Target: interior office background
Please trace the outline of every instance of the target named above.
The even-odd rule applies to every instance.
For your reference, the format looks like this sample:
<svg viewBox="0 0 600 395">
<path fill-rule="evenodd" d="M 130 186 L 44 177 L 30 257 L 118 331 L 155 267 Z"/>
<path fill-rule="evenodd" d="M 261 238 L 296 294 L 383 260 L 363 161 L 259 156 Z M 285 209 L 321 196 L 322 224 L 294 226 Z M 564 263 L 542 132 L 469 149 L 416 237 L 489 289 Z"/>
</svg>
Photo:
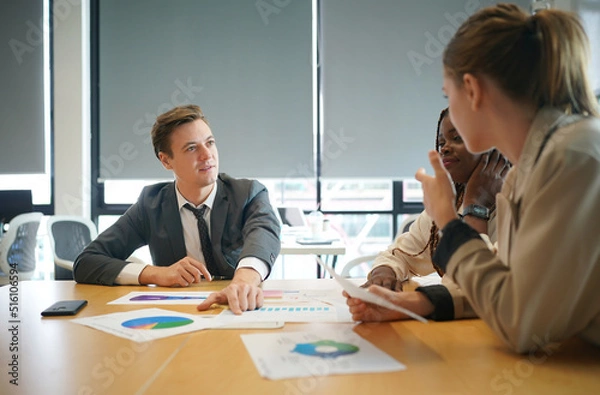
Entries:
<svg viewBox="0 0 600 395">
<path fill-rule="evenodd" d="M 406 214 L 421 211 L 419 184 L 412 179 L 417 167 L 427 167 L 426 152 L 433 147 L 438 114 L 447 104 L 441 93 L 443 48 L 465 16 L 496 1 L 475 0 L 371 1 L 349 0 L 153 0 L 120 2 L 115 0 L 6 0 L 0 6 L 2 48 L 1 97 L 0 189 L 32 189 L 35 209 L 50 214 L 92 217 L 103 230 L 132 204 L 144 185 L 171 178 L 154 156 L 147 134 L 157 114 L 181 103 L 196 103 L 204 109 L 218 142 L 221 170 L 234 176 L 256 178 L 268 186 L 273 205 L 298 205 L 307 212 L 320 208 L 348 244 L 348 252 L 338 263 L 386 248 Z M 578 12 L 593 43 L 592 82 L 600 93 L 600 0 L 520 1 L 516 3 L 526 9 L 547 6 Z"/>
</svg>

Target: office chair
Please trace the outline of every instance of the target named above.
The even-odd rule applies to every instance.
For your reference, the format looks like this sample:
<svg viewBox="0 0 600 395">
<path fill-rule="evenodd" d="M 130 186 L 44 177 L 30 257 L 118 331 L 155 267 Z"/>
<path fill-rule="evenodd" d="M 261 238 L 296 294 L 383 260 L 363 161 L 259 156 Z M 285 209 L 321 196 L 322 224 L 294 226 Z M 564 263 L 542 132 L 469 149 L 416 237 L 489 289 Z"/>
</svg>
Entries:
<svg viewBox="0 0 600 395">
<path fill-rule="evenodd" d="M 365 276 L 369 271 L 377 254 L 372 254 L 370 255 L 360 256 L 349 261 L 346 264 L 342 270 L 341 275 L 343 277 L 352 277 L 350 271 L 358 266 L 363 267 Z M 399 227 L 399 234 L 406 233 L 410 228 L 410 227 L 419 216 L 421 214 L 411 214 L 406 217 Z"/>
<path fill-rule="evenodd" d="M 0 241 L 0 269 L 2 273 L 0 275 L 0 283 L 5 284 L 9 284 L 9 276 L 16 270 L 18 274 L 19 280 L 27 280 L 32 278 L 36 268 L 36 257 L 37 235 L 40 223 L 43 216 L 41 212 L 16 215 L 9 223 L 9 228 Z"/>
<path fill-rule="evenodd" d="M 345 265 L 342 270 L 340 275 L 345 278 L 352 277 L 350 271 L 358 266 L 364 266 L 364 277 L 370 271 L 372 264 L 374 260 L 377 256 L 377 254 L 371 254 L 369 255 L 360 256 L 349 261 Z"/>
<path fill-rule="evenodd" d="M 98 232 L 96 226 L 91 220 L 77 216 L 52 216 L 48 218 L 47 226 L 49 239 L 54 258 L 55 280 L 73 280 L 73 265 L 74 261 L 77 257 L 90 242 L 96 238 Z"/>
<path fill-rule="evenodd" d="M 418 214 L 411 214 L 407 216 L 398 228 L 399 234 L 405 233 L 409 231 L 410 227 L 420 215 L 420 213 Z"/>
</svg>

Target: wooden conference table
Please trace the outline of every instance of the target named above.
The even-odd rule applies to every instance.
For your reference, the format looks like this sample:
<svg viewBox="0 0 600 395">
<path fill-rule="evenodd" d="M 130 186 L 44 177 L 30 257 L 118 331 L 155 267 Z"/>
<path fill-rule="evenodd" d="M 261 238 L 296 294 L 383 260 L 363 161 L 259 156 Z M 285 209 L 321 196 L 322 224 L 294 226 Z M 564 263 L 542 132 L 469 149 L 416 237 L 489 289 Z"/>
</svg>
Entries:
<svg viewBox="0 0 600 395">
<path fill-rule="evenodd" d="M 148 288 L 127 286 L 115 287 L 84 285 L 63 281 L 24 281 L 19 284 L 19 320 L 17 337 L 12 336 L 8 305 L 10 287 L 0 287 L 2 328 L 0 332 L 1 394 L 196 394 L 388 394 L 392 393 L 427 394 L 600 394 L 600 349 L 574 338 L 557 347 L 543 349 L 531 355 L 517 355 L 508 350 L 481 320 L 472 320 L 425 324 L 414 321 L 356 325 L 354 331 L 408 367 L 404 372 L 327 376 L 271 381 L 260 376 L 242 342 L 239 334 L 275 331 L 311 331 L 334 325 L 347 327 L 355 324 L 286 324 L 284 328 L 268 330 L 205 330 L 142 343 L 137 343 L 97 330 L 70 322 L 67 317 L 41 318 L 40 312 L 54 302 L 63 299 L 87 299 L 90 304 L 76 316 L 83 317 L 142 308 L 129 305 L 106 305 L 111 301 L 132 291 L 139 291 Z M 280 280 L 265 284 L 265 288 L 280 289 L 284 286 L 322 288 L 336 286 L 332 279 L 315 280 Z M 11 359 L 10 342 L 18 342 L 18 359 L 19 387 L 11 386 L 8 363 Z M 220 289 L 226 282 L 215 282 L 180 291 Z M 191 313 L 195 311 L 194 305 L 162 306 L 168 309 Z"/>
</svg>

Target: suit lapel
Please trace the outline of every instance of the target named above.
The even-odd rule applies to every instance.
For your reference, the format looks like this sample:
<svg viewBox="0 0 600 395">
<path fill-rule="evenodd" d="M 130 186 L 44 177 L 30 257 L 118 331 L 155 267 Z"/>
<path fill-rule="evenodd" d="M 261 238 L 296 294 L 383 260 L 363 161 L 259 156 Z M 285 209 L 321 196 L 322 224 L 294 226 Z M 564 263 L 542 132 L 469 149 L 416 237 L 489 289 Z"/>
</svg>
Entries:
<svg viewBox="0 0 600 395">
<path fill-rule="evenodd" d="M 213 255 L 218 259 L 220 266 L 224 264 L 227 265 L 222 252 L 222 239 L 224 227 L 229 209 L 229 203 L 225 188 L 221 180 L 217 179 L 218 186 L 210 219 L 211 235 L 211 241 L 213 248 Z"/>
<path fill-rule="evenodd" d="M 173 183 L 170 187 L 165 198 L 162 203 L 162 220 L 167 231 L 166 239 L 170 246 L 173 256 L 173 264 L 187 255 L 184 239 L 180 213 L 179 213 L 175 189 L 175 184 Z"/>
</svg>

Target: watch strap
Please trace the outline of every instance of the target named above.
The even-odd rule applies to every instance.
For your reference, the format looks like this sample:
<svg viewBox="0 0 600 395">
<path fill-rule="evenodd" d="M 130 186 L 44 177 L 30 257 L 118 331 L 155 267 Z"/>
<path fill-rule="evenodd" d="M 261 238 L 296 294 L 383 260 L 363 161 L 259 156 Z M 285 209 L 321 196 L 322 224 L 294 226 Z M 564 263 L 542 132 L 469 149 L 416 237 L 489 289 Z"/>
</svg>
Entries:
<svg viewBox="0 0 600 395">
<path fill-rule="evenodd" d="M 462 215 L 463 217 L 469 215 L 471 215 L 477 218 L 483 219 L 485 220 L 489 220 L 490 216 L 490 210 L 486 207 L 480 205 L 472 204 L 463 208 Z"/>
</svg>

